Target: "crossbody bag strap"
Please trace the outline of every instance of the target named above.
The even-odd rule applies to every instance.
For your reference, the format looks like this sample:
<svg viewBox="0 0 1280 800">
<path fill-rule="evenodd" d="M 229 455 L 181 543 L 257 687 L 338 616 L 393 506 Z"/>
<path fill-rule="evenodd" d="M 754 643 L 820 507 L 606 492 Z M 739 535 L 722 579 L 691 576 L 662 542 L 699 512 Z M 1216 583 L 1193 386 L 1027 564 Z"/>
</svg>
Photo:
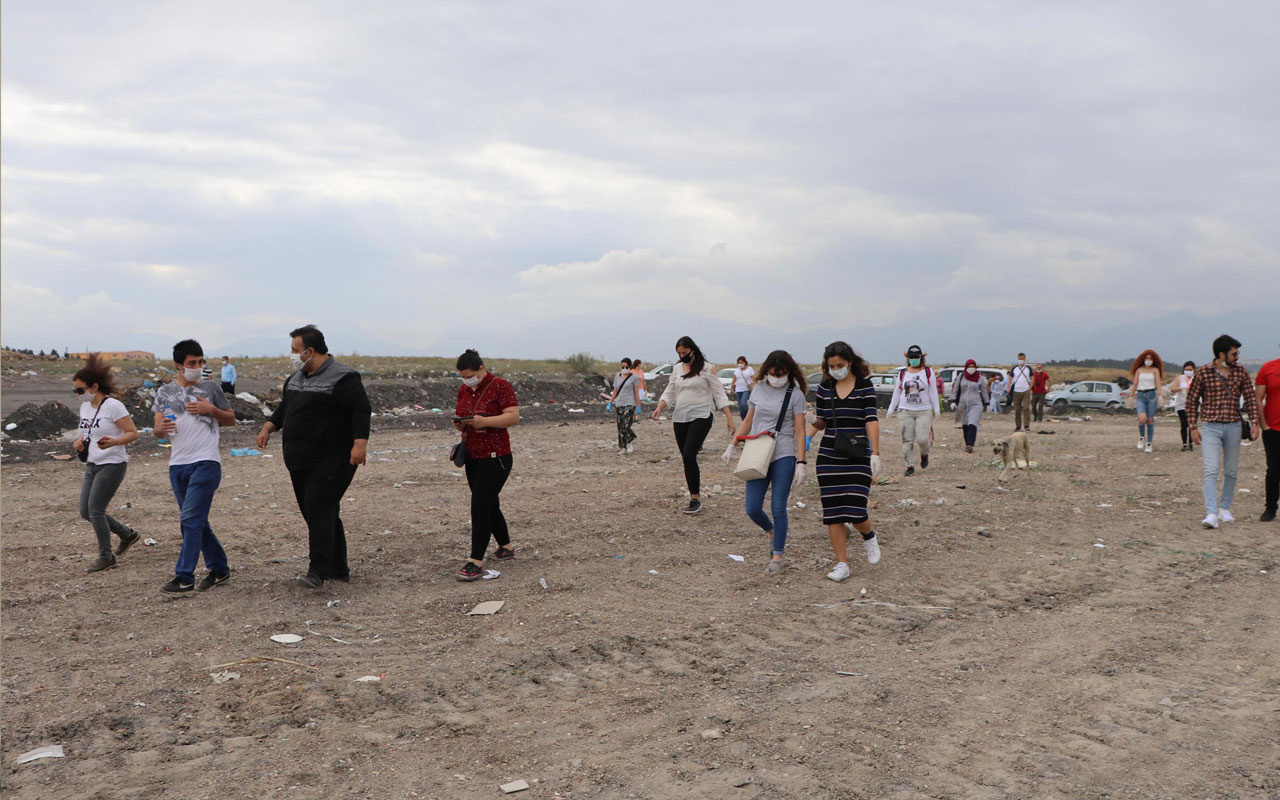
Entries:
<svg viewBox="0 0 1280 800">
<path fill-rule="evenodd" d="M 789 406 L 789 401 L 793 391 L 793 384 L 789 382 L 787 390 L 784 397 L 782 407 L 779 413 L 778 419 L 774 430 L 775 436 L 780 432 L 786 416 L 786 412 Z"/>
<path fill-rule="evenodd" d="M 103 407 L 110 397 L 105 397 L 96 410 L 83 441 L 90 442 L 92 432 Z"/>
</svg>

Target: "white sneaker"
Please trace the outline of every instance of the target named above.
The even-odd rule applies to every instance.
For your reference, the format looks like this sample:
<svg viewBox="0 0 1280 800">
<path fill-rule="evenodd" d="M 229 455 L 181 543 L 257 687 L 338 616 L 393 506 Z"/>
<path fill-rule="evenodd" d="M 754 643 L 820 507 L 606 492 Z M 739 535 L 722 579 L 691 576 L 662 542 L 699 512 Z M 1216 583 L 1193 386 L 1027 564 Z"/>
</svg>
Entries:
<svg viewBox="0 0 1280 800">
<path fill-rule="evenodd" d="M 881 555 L 877 537 L 873 537 L 863 541 L 868 563 L 874 565 L 880 561 Z"/>
<path fill-rule="evenodd" d="M 831 572 L 827 573 L 827 577 L 831 580 L 839 583 L 849 577 L 850 571 L 846 562 L 839 562 Z"/>
<path fill-rule="evenodd" d="M 625 455 L 627 451 L 626 448 L 619 448 L 618 452 L 616 453 L 619 455 Z"/>
<path fill-rule="evenodd" d="M 1219 529 L 1219 517 L 1215 514 L 1209 514 L 1202 522 L 1203 527 L 1207 529 Z"/>
<path fill-rule="evenodd" d="M 628 444 L 626 448 L 626 453 L 628 454 L 632 454 L 636 451 L 634 451 L 634 447 L 632 444 Z"/>
<path fill-rule="evenodd" d="M 1140 438 L 1137 443 L 1137 450 L 1143 450 L 1145 446 L 1145 439 Z"/>
<path fill-rule="evenodd" d="M 1219 522 L 1224 523 L 1228 523 L 1236 521 L 1228 508 L 1220 508 L 1218 515 Z"/>
<path fill-rule="evenodd" d="M 1152 446 L 1149 442 L 1145 447 L 1145 453 L 1152 453 Z"/>
</svg>

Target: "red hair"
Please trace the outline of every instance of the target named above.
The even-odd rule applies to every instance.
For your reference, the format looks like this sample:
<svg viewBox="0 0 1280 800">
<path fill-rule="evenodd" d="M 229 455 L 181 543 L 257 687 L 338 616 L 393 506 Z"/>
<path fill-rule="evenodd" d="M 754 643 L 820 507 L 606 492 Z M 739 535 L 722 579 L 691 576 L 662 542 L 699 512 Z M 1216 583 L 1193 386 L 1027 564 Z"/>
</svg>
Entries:
<svg viewBox="0 0 1280 800">
<path fill-rule="evenodd" d="M 1140 354 L 1133 363 L 1130 370 L 1131 375 L 1136 374 L 1139 368 L 1145 366 L 1145 360 L 1149 355 L 1153 361 L 1153 365 L 1159 372 L 1162 377 L 1165 371 L 1163 362 L 1159 355 L 1152 349 L 1147 349 Z"/>
</svg>

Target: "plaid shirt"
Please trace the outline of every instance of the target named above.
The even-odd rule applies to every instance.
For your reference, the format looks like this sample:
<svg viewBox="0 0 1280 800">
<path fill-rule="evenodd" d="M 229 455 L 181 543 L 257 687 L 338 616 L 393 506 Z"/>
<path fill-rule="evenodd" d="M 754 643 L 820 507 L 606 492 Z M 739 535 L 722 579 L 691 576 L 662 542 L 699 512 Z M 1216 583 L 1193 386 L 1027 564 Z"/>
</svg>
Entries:
<svg viewBox="0 0 1280 800">
<path fill-rule="evenodd" d="M 1186 408 L 1189 428 L 1196 428 L 1201 416 L 1206 422 L 1233 423 L 1241 421 L 1240 398 L 1244 396 L 1246 412 L 1255 426 L 1259 422 L 1259 411 L 1256 396 L 1252 388 L 1249 372 L 1239 365 L 1232 366 L 1225 378 L 1211 362 L 1196 371 L 1187 390 Z"/>
</svg>

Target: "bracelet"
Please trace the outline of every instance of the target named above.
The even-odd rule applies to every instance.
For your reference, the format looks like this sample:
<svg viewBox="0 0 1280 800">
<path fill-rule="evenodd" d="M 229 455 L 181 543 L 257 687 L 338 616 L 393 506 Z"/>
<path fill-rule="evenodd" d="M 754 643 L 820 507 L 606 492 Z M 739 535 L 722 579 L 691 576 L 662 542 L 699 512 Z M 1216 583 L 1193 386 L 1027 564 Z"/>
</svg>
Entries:
<svg viewBox="0 0 1280 800">
<path fill-rule="evenodd" d="M 807 461 L 802 459 L 797 461 L 798 464 L 805 464 L 808 462 Z"/>
</svg>

